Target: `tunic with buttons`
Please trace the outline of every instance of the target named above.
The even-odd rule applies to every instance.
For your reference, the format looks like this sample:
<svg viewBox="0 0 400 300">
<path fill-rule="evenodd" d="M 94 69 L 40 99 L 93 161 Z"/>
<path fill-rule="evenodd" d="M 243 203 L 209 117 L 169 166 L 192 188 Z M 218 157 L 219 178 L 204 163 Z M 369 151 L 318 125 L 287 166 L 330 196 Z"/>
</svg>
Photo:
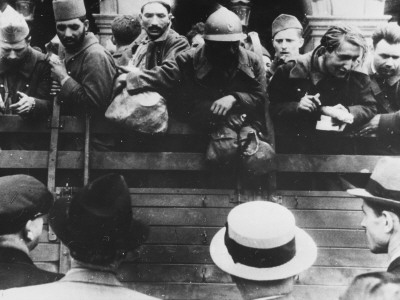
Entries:
<svg viewBox="0 0 400 300">
<path fill-rule="evenodd" d="M 299 111 L 297 108 L 300 101 L 306 94 L 311 95 L 320 94 L 320 99 L 322 106 L 334 106 L 338 104 L 345 106 L 354 117 L 354 123 L 346 127 L 346 131 L 350 131 L 360 126 L 368 121 L 375 115 L 377 110 L 376 103 L 371 90 L 371 81 L 367 75 L 356 71 L 351 71 L 345 79 L 339 79 L 327 76 L 319 71 L 317 67 L 317 56 L 311 52 L 297 57 L 296 61 L 290 61 L 286 64 L 279 67 L 274 75 L 268 88 L 271 105 L 271 116 L 279 132 L 295 134 L 304 133 L 311 133 L 315 132 L 316 123 L 320 116 L 320 112 L 316 112 L 312 113 Z"/>
</svg>

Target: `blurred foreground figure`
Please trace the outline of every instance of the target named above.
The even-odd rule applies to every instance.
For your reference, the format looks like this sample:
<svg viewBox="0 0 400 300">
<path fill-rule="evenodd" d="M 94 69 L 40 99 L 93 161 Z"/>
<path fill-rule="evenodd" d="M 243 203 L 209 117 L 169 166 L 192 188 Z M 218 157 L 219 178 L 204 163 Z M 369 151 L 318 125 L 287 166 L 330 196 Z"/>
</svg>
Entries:
<svg viewBox="0 0 400 300">
<path fill-rule="evenodd" d="M 42 270 L 35 266 L 29 254 L 38 244 L 43 228 L 43 218 L 49 211 L 53 201 L 52 195 L 44 185 L 33 177 L 25 175 L 8 176 L 0 177 L 0 188 L 1 192 L 0 197 L 0 289 L 4 289 L 49 283 L 60 279 L 63 275 Z"/>
<path fill-rule="evenodd" d="M 346 192 L 363 199 L 362 210 L 364 214 L 361 225 L 365 230 L 369 248 L 374 253 L 388 253 L 390 264 L 387 271 L 400 277 L 400 159 L 387 157 L 379 160 L 373 172 L 365 189 L 351 189 Z"/>
<path fill-rule="evenodd" d="M 2 295 L 4 299 L 26 299 L 28 295 L 30 299 L 52 300 L 57 299 L 61 300 L 82 299 L 88 300 L 109 299 L 130 299 L 149 300 L 154 298 L 123 287 L 116 277 L 116 271 L 120 263 L 130 250 L 137 248 L 146 238 L 148 234 L 148 228 L 139 221 L 132 219 L 129 190 L 122 176 L 114 174 L 109 174 L 97 179 L 86 186 L 72 198 L 61 198 L 56 201 L 49 215 L 50 224 L 61 241 L 69 248 L 72 259 L 72 268 L 62 280 L 54 283 L 5 291 Z"/>
<path fill-rule="evenodd" d="M 386 272 L 373 272 L 356 276 L 344 294 L 340 298 L 340 300 L 396 300 L 400 299 L 400 278 L 390 273 Z"/>
<path fill-rule="evenodd" d="M 235 207 L 228 215 L 226 226 L 215 235 L 210 246 L 211 257 L 217 266 L 231 275 L 239 290 L 244 300 L 265 299 L 294 299 L 291 295 L 294 282 L 294 276 L 307 269 L 313 264 L 317 256 L 317 248 L 311 237 L 304 231 L 296 226 L 293 214 L 283 206 L 268 201 L 252 201 Z"/>
</svg>

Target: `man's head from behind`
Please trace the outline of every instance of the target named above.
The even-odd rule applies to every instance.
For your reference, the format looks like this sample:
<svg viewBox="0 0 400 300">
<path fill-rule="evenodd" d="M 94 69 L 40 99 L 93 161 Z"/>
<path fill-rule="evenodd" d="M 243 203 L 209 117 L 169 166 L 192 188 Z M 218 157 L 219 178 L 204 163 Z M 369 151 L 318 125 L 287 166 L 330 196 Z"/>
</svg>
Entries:
<svg viewBox="0 0 400 300">
<path fill-rule="evenodd" d="M 393 243 L 400 242 L 400 159 L 386 157 L 379 160 L 372 173 L 368 183 L 365 189 L 351 189 L 347 191 L 352 195 L 363 198 L 362 210 L 364 215 L 360 225 L 365 229 L 369 248 L 374 253 L 387 253 Z"/>
<path fill-rule="evenodd" d="M 212 65 L 223 68 L 227 67 L 238 62 L 240 42 L 244 37 L 242 30 L 242 26 L 239 17 L 234 13 L 223 7 L 210 15 L 205 24 L 204 34 L 205 46 L 205 55 Z"/>
<path fill-rule="evenodd" d="M 147 236 L 148 232 L 148 228 L 139 221 L 132 219 L 132 212 L 130 202 L 130 195 L 125 181 L 122 176 L 114 174 L 110 174 L 101 177 L 90 183 L 81 190 L 72 198 L 61 198 L 56 201 L 49 215 L 49 222 L 57 235 L 68 247 L 73 258 L 82 263 L 95 265 L 106 266 L 116 263 L 126 255 L 128 251 L 137 248 Z"/>
<path fill-rule="evenodd" d="M 86 18 L 86 11 L 83 0 L 53 0 L 53 9 L 55 17 L 56 25 L 56 31 L 59 38 L 64 47 L 68 50 L 74 50 L 80 47 L 82 44 L 86 34 L 89 28 L 89 22 Z"/>
<path fill-rule="evenodd" d="M 140 15 L 141 24 L 143 29 L 144 29 L 151 40 L 155 40 L 162 36 L 164 33 L 170 26 L 172 18 L 171 9 L 171 5 L 170 1 L 166 0 L 146 0 L 142 6 Z"/>
<path fill-rule="evenodd" d="M 373 33 L 372 38 L 374 49 L 374 62 L 373 60 L 374 67 L 379 76 L 383 77 L 385 79 L 399 74 L 400 58 L 400 26 L 395 23 L 390 23 L 379 28 Z"/>
<path fill-rule="evenodd" d="M 122 46 L 131 44 L 139 35 L 141 32 L 141 28 L 140 21 L 138 16 L 122 15 L 116 17 L 113 21 L 111 25 L 112 35 L 113 33 L 112 39 L 113 43 L 118 46 Z"/>
<path fill-rule="evenodd" d="M 363 36 L 358 29 L 345 25 L 340 25 L 329 28 L 322 38 L 319 47 L 318 46 L 322 60 L 322 71 L 333 77 L 339 78 L 343 78 L 363 60 L 367 49 L 367 44 Z"/>
<path fill-rule="evenodd" d="M 1 191 L 0 200 L 0 245 L 5 246 L 14 247 L 27 252 L 35 248 L 42 232 L 43 222 L 42 216 L 48 213 L 53 201 L 53 197 L 46 187 L 39 181 L 31 176 L 23 175 L 8 176 L 0 177 L 0 187 Z"/>
<path fill-rule="evenodd" d="M 1 62 L 11 67 L 16 67 L 20 65 L 24 62 L 24 59 L 29 52 L 30 37 L 29 28 L 23 16 L 10 7 L 1 15 L 0 22 L 0 56 Z"/>
<path fill-rule="evenodd" d="M 289 15 L 282 14 L 275 19 L 272 24 L 272 37 L 273 46 L 275 50 L 275 57 L 285 60 L 288 58 L 293 57 L 299 54 L 299 49 L 303 46 L 304 40 L 302 37 L 303 32 L 303 28 L 301 24 L 296 17 Z"/>
</svg>

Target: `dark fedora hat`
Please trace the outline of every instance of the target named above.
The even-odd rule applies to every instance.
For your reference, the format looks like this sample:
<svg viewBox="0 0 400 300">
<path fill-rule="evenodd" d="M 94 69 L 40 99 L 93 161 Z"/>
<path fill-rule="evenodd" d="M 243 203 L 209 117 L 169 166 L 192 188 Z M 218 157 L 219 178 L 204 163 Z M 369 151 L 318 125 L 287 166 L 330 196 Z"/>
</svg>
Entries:
<svg viewBox="0 0 400 300">
<path fill-rule="evenodd" d="M 360 188 L 346 190 L 350 194 L 380 204 L 400 208 L 400 158 L 385 157 L 378 161 L 364 190 Z"/>
<path fill-rule="evenodd" d="M 55 233 L 60 239 L 70 250 L 73 257 L 85 262 L 100 262 L 104 263 L 113 260 L 119 251 L 124 252 L 135 249 L 147 238 L 148 232 L 148 227 L 141 222 L 132 218 L 132 214 L 129 190 L 123 177 L 116 174 L 110 174 L 99 178 L 88 184 L 71 198 L 64 197 L 57 200 L 50 212 L 49 217 L 49 222 Z M 98 261 L 96 261 L 96 257 L 99 257 Z"/>
</svg>

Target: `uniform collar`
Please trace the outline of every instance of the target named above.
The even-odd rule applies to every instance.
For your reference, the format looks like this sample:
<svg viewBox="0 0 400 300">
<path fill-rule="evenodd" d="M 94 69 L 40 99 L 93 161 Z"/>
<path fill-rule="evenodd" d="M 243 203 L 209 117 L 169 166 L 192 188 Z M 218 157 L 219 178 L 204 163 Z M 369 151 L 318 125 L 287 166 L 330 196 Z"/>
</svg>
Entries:
<svg viewBox="0 0 400 300">
<path fill-rule="evenodd" d="M 17 263 L 33 265 L 33 262 L 29 256 L 24 252 L 20 250 L 13 248 L 8 248 L 10 247 L 4 248 L 0 247 L 0 262 L 3 263 Z"/>
<path fill-rule="evenodd" d="M 114 272 L 85 268 L 73 268 L 67 272 L 65 276 L 60 281 L 78 282 L 82 282 L 96 284 L 100 285 L 119 286 L 123 286 L 118 280 Z"/>
<path fill-rule="evenodd" d="M 194 51 L 194 67 L 197 79 L 203 79 L 213 68 L 212 64 L 208 61 L 205 55 L 205 45 L 189 51 Z M 246 54 L 244 49 L 241 47 L 239 47 L 239 56 L 237 69 L 242 71 L 251 78 L 255 77 L 253 68 L 250 62 L 249 58 Z"/>
<path fill-rule="evenodd" d="M 94 44 L 98 43 L 98 39 L 95 37 L 93 33 L 89 32 L 88 31 L 80 47 L 71 51 L 70 51 L 65 48 L 65 58 L 67 61 L 75 56 L 79 55 L 81 53 L 87 49 L 89 47 Z"/>
<path fill-rule="evenodd" d="M 26 78 L 30 78 L 31 75 L 39 58 L 37 51 L 33 49 L 29 46 L 28 52 L 25 58 L 24 57 L 24 62 L 20 65 L 16 73 L 20 74 L 21 75 Z M 0 64 L 0 74 L 3 74 L 9 71 L 9 68 L 3 64 Z"/>
</svg>

